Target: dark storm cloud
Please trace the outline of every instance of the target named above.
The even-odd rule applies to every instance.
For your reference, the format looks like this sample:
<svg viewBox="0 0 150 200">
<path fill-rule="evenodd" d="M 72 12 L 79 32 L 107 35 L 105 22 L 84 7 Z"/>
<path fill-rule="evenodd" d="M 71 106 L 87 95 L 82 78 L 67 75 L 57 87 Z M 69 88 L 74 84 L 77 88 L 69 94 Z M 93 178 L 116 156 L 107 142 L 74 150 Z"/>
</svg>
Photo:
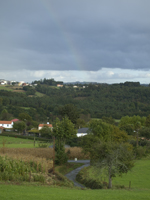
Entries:
<svg viewBox="0 0 150 200">
<path fill-rule="evenodd" d="M 113 0 L 92 0 L 94 1 L 86 0 L 62 0 L 28 0 L 24 1 L 18 0 L 6 0 L 4 1 L 0 0 L 0 56 L 0 70 L 14 68 L 12 69 L 49 70 L 74 70 L 83 69 L 93 71 L 99 70 L 104 67 L 109 68 L 138 69 L 146 70 L 150 69 L 149 62 L 150 64 L 150 12 L 149 14 L 150 1 L 148 0 L 140 1 L 142 0 Z"/>
</svg>

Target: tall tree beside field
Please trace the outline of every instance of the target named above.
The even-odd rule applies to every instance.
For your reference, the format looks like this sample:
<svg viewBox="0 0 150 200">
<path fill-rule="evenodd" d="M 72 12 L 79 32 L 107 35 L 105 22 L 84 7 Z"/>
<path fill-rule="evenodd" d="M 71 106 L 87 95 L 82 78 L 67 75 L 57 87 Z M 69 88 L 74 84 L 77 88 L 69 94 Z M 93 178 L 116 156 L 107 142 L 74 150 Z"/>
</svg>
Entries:
<svg viewBox="0 0 150 200">
<path fill-rule="evenodd" d="M 71 138 L 76 137 L 76 131 L 74 127 L 74 124 L 66 117 L 65 117 L 61 120 L 60 120 L 57 118 L 53 124 L 53 130 L 52 135 L 55 136 L 56 142 L 56 162 L 57 164 L 61 164 L 66 163 L 68 158 L 67 159 L 67 154 L 65 153 L 65 149 L 64 147 L 66 139 L 70 139 Z"/>
<path fill-rule="evenodd" d="M 101 173 L 101 171 L 105 170 L 108 177 L 108 188 L 112 188 L 112 178 L 116 176 L 117 174 L 121 175 L 124 173 L 126 173 L 134 166 L 132 146 L 122 143 L 118 144 L 118 143 L 107 142 L 101 143 L 96 144 L 92 147 L 94 148 L 94 153 L 97 154 L 97 159 L 93 161 L 93 165 L 99 170 L 99 173 Z"/>
<path fill-rule="evenodd" d="M 132 146 L 127 143 L 128 139 L 128 135 L 125 131 L 121 131 L 118 127 L 105 123 L 100 120 L 92 120 L 89 124 L 89 128 L 90 132 L 89 134 L 81 138 L 81 145 L 83 149 L 84 153 L 89 153 L 90 155 L 91 161 L 91 165 L 93 165 L 97 167 L 100 173 L 103 168 L 107 171 L 109 186 L 110 189 L 112 186 L 112 179 L 116 174 L 120 174 L 125 173 L 130 169 L 133 167 L 133 161 Z"/>
</svg>

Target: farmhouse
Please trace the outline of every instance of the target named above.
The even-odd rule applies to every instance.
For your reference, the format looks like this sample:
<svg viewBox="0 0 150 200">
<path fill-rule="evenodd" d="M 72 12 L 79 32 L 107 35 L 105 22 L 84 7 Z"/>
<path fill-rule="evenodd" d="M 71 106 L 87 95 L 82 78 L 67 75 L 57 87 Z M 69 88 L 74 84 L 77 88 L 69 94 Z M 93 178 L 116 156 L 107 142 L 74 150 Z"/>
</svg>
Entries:
<svg viewBox="0 0 150 200">
<path fill-rule="evenodd" d="M 13 121 L 0 121 L 0 127 L 4 127 L 2 128 L 6 130 L 4 131 L 8 131 L 12 130 L 13 126 Z"/>
<path fill-rule="evenodd" d="M 80 128 L 79 130 L 78 128 L 77 137 L 79 137 L 84 136 L 88 134 L 88 128 Z"/>
<path fill-rule="evenodd" d="M 44 127 L 48 127 L 52 129 L 52 127 L 53 129 L 52 124 L 46 123 L 48 124 L 39 124 L 38 129 L 39 130 L 43 128 Z"/>
</svg>

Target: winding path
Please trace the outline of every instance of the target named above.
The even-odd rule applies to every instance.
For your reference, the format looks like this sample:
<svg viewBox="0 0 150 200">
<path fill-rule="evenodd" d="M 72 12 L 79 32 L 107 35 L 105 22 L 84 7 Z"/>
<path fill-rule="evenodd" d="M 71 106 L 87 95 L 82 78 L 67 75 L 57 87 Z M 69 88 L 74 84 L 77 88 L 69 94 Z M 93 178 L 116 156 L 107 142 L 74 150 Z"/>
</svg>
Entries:
<svg viewBox="0 0 150 200">
<path fill-rule="evenodd" d="M 77 182 L 76 181 L 76 176 L 82 168 L 86 167 L 90 165 L 90 160 L 76 160 L 78 161 L 72 160 L 68 160 L 68 162 L 81 163 L 85 164 L 81 166 L 72 171 L 65 175 L 69 180 L 73 181 L 75 186 L 84 188 L 86 187 L 81 184 Z"/>
</svg>

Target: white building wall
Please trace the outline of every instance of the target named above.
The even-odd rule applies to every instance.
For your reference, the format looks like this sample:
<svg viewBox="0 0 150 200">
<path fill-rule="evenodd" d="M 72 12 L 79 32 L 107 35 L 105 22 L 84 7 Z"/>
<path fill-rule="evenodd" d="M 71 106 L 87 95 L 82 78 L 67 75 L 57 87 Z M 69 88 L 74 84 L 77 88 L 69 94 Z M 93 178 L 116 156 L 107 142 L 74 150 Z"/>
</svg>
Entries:
<svg viewBox="0 0 150 200">
<path fill-rule="evenodd" d="M 5 128 L 13 128 L 13 122 L 10 124 L 0 124 L 0 126 L 4 127 Z"/>
</svg>

